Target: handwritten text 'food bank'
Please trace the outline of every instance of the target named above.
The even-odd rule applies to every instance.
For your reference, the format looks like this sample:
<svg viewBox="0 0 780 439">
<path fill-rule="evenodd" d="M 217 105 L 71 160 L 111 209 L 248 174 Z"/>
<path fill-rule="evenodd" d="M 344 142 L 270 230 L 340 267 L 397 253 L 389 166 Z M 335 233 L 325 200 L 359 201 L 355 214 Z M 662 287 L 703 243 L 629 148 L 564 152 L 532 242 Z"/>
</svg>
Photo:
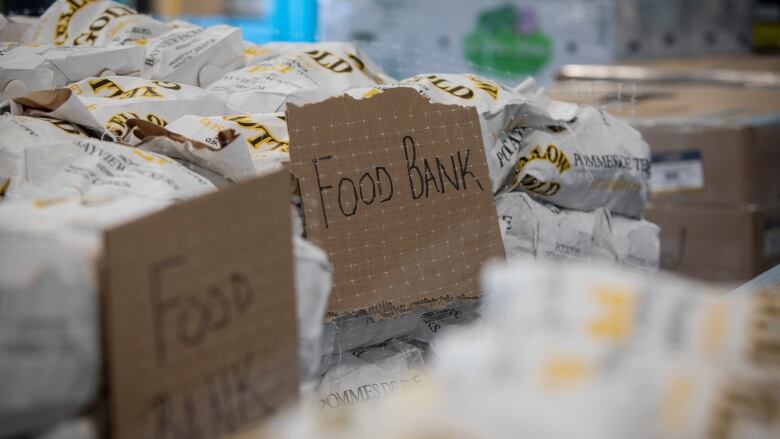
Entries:
<svg viewBox="0 0 780 439">
<path fill-rule="evenodd" d="M 444 158 L 438 156 L 422 157 L 422 149 L 411 136 L 404 136 L 401 140 L 402 144 L 406 174 L 412 199 L 427 198 L 436 194 L 444 194 L 448 191 L 466 191 L 471 187 L 483 191 L 483 185 L 470 169 L 471 165 L 470 161 L 471 149 L 457 151 Z M 391 201 L 398 192 L 394 185 L 394 179 L 387 167 L 378 165 L 354 176 L 342 176 L 337 182 L 324 176 L 321 171 L 326 161 L 334 158 L 331 154 L 311 160 L 316 176 L 325 228 L 329 227 L 328 217 L 325 205 L 336 202 L 342 215 L 346 217 L 353 216 L 359 211 L 360 205 L 367 206 L 377 203 L 385 203 Z"/>
</svg>

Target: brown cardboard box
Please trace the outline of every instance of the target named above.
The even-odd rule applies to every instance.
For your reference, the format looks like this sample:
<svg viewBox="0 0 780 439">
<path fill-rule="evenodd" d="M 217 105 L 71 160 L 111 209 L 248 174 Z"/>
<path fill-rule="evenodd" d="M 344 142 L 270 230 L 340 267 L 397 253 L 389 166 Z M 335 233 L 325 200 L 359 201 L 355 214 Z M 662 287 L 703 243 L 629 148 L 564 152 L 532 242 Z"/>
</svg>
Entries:
<svg viewBox="0 0 780 439">
<path fill-rule="evenodd" d="M 106 232 L 102 281 L 104 337 L 112 438 L 156 438 L 227 437 L 252 426 L 296 396 L 298 387 L 297 344 L 287 172 L 277 172 L 181 203 Z"/>
<path fill-rule="evenodd" d="M 661 226 L 662 268 L 688 275 L 715 281 L 737 282 L 747 280 L 780 263 L 780 205 L 761 209 L 688 207 L 660 205 L 651 205 L 646 209 L 645 218 Z"/>
</svg>

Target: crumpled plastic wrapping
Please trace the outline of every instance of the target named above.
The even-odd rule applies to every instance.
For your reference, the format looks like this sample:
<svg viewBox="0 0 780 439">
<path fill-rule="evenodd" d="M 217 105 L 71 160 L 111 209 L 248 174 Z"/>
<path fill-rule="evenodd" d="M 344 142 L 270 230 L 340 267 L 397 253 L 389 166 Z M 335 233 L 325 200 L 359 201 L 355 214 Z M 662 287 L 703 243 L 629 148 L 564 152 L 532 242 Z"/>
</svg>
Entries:
<svg viewBox="0 0 780 439">
<path fill-rule="evenodd" d="M 42 43 L 58 45 L 95 46 L 120 46 L 141 47 L 145 52 L 141 75 L 145 78 L 205 86 L 227 72 L 244 66 L 243 44 L 239 29 L 222 25 L 205 28 L 187 24 L 165 23 L 148 16 L 139 14 L 133 9 L 125 5 L 111 1 L 78 1 L 58 0 L 44 13 L 39 22 L 29 28 L 21 39 L 27 43 Z"/>
<path fill-rule="evenodd" d="M 258 172 L 263 172 L 289 162 L 289 137 L 284 113 L 271 113 L 267 114 L 240 114 L 219 116 L 203 117 L 188 115 L 173 121 L 166 125 L 166 129 L 197 141 L 212 145 L 219 145 L 219 133 L 227 129 L 232 129 L 242 137 L 248 147 L 254 167 Z"/>
<path fill-rule="evenodd" d="M 62 0 L 56 0 L 46 11 L 35 25 L 31 26 L 23 36 L 22 41 L 26 43 L 46 43 L 58 45 L 93 45 L 100 46 L 109 45 L 117 34 L 127 29 L 129 25 L 138 25 L 128 20 L 140 17 L 135 10 L 127 6 L 116 2 L 105 0 L 96 1 L 88 0 L 78 0 L 74 1 Z M 148 21 L 153 21 L 159 24 L 157 31 L 159 33 L 168 26 L 147 16 Z"/>
<path fill-rule="evenodd" d="M 122 194 L 131 194 L 163 200 L 174 200 L 187 198 L 214 190 L 214 185 L 204 178 L 190 171 L 175 161 L 164 156 L 115 143 L 89 139 L 40 143 L 17 149 L 10 154 L 0 150 L 0 169 L 8 170 L 10 181 L 5 191 L 5 197 L 10 199 L 46 198 L 60 196 L 78 196 L 91 199 Z"/>
<path fill-rule="evenodd" d="M 107 75 L 139 76 L 144 64 L 144 48 L 136 46 L 102 47 L 80 46 L 26 45 L 15 43 L 0 43 L 0 102 L 22 95 L 29 91 L 54 89 L 85 78 Z"/>
<path fill-rule="evenodd" d="M 330 367 L 318 385 L 315 393 L 321 409 L 335 409 L 348 407 L 368 401 L 387 398 L 403 392 L 418 390 L 425 385 L 423 370 L 425 365 L 423 353 L 419 347 L 399 340 L 392 340 L 384 344 L 337 354 L 330 357 Z"/>
<path fill-rule="evenodd" d="M 234 111 L 200 88 L 183 84 L 119 76 L 89 78 L 70 84 L 67 89 L 62 89 L 34 92 L 8 102 L 10 114 L 18 115 L 45 116 L 70 122 L 92 130 L 114 139 L 119 139 L 125 134 L 127 120 L 132 119 L 141 119 L 165 127 L 169 121 L 190 114 L 205 115 L 228 114 Z"/>
<path fill-rule="evenodd" d="M 319 368 L 322 348 L 320 343 L 323 331 L 322 318 L 325 314 L 329 295 L 331 290 L 332 268 L 324 251 L 310 242 L 297 236 L 293 236 L 293 251 L 295 267 L 295 283 L 297 316 L 298 320 L 299 361 L 303 386 L 307 386 L 314 379 Z"/>
<path fill-rule="evenodd" d="M 555 119 L 566 121 L 548 127 L 516 131 L 520 157 L 515 166 L 515 174 L 510 186 L 532 193 L 539 198 L 569 209 L 588 210 L 603 207 L 614 213 L 631 217 L 641 217 L 647 197 L 650 168 L 650 150 L 638 131 L 623 121 L 593 107 L 554 103 L 547 108 Z"/>
<path fill-rule="evenodd" d="M 258 175 L 242 135 L 236 135 L 231 131 L 223 131 L 217 136 L 215 143 L 207 142 L 200 142 L 169 131 L 153 123 L 137 119 L 130 119 L 127 123 L 127 130 L 121 141 L 140 150 L 158 153 L 181 161 L 185 161 L 216 173 L 230 181 L 235 182 Z"/>
<path fill-rule="evenodd" d="M 297 105 L 321 101 L 329 97 L 340 95 L 355 87 L 371 87 L 384 83 L 387 77 L 368 59 L 360 56 L 355 46 L 347 43 L 318 43 L 304 45 L 299 49 L 257 62 L 242 69 L 231 72 L 209 85 L 206 89 L 240 111 L 248 113 L 272 113 L 284 111 L 287 101 Z"/>
<path fill-rule="evenodd" d="M 527 194 L 517 192 L 496 196 L 496 207 L 502 227 L 504 243 L 508 258 L 529 255 L 535 258 L 557 260 L 581 260 L 593 258 L 602 255 L 594 251 L 594 234 L 597 224 L 606 213 L 603 209 L 587 212 L 564 210 L 552 205 L 537 202 Z"/>
<path fill-rule="evenodd" d="M 603 208 L 590 211 L 577 211 L 564 209 L 548 203 L 540 202 L 524 192 L 512 192 L 497 195 L 496 206 L 502 232 L 503 242 L 509 259 L 524 256 L 550 260 L 598 260 L 611 261 L 638 269 L 657 270 L 660 263 L 660 246 L 659 227 L 649 222 L 615 215 Z"/>
<path fill-rule="evenodd" d="M 157 37 L 145 41 L 146 57 L 142 77 L 199 86 L 205 87 L 229 72 L 244 66 L 240 29 L 223 25 L 206 27 L 187 27 L 175 28 Z"/>
<path fill-rule="evenodd" d="M 68 87 L 88 110 L 97 123 L 117 139 L 124 133 L 126 121 L 131 118 L 143 119 L 164 127 L 169 121 L 177 119 L 185 115 L 201 115 L 206 116 L 232 113 L 232 109 L 200 88 L 184 84 L 138 78 L 115 76 L 96 78 L 89 78 L 72 84 Z"/>
</svg>

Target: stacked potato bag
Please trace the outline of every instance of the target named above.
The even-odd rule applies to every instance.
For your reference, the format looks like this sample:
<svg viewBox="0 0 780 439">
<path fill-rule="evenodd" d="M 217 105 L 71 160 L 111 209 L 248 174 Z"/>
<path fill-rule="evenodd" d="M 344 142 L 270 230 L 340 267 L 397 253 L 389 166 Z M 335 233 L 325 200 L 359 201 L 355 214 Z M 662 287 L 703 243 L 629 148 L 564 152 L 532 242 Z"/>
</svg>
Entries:
<svg viewBox="0 0 780 439">
<path fill-rule="evenodd" d="M 89 77 L 110 74 L 137 76 L 143 68 L 144 50 L 139 46 L 100 47 L 86 46 L 57 46 L 46 44 L 23 45 L 18 43 L 0 42 L 0 102 L 24 94 L 29 91 L 46 90 L 65 86 L 70 83 Z"/>
<path fill-rule="evenodd" d="M 48 9 L 37 23 L 29 28 L 21 39 L 25 43 L 50 44 L 58 46 L 141 46 L 146 52 L 139 74 L 145 78 L 202 86 L 206 85 L 227 72 L 244 66 L 243 46 L 240 30 L 222 25 L 205 28 L 190 25 L 180 26 L 164 23 L 147 16 L 139 14 L 133 9 L 119 3 L 105 0 L 58 0 Z"/>
<path fill-rule="evenodd" d="M 355 87 L 369 87 L 385 83 L 389 79 L 351 44 L 341 43 L 319 43 L 317 44 L 285 45 L 283 50 L 274 50 L 267 58 L 263 58 L 244 68 L 227 74 L 207 87 L 207 90 L 222 98 L 228 104 L 246 113 L 269 113 L 284 111 L 287 101 L 300 105 L 323 100 L 329 97 L 340 95 Z"/>
<path fill-rule="evenodd" d="M 545 265 L 525 261 L 489 269 L 482 278 L 485 295 L 482 320 L 436 341 L 436 356 L 421 379 L 421 389 L 371 404 L 353 404 L 336 417 L 317 410 L 323 401 L 308 401 L 272 421 L 258 437 L 289 438 L 412 438 L 439 437 L 496 439 L 514 437 L 563 438 L 664 438 L 707 439 L 774 438 L 780 434 L 780 402 L 778 340 L 779 285 L 748 295 L 733 295 L 714 287 L 660 274 L 631 272 L 603 265 Z M 349 392 L 340 399 L 355 400 Z"/>
</svg>

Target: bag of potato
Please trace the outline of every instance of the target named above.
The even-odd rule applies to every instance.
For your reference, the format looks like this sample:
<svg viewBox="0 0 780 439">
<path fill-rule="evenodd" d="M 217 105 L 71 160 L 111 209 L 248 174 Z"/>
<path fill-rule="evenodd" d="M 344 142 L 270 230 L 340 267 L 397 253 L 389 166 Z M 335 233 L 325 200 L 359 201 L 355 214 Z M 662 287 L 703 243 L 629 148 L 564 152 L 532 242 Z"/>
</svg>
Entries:
<svg viewBox="0 0 780 439">
<path fill-rule="evenodd" d="M 45 142 L 24 147 L 17 156 L 0 155 L 0 169 L 10 170 L 10 181 L 5 191 L 5 198 L 41 198 L 61 196 L 80 196 L 85 198 L 96 198 L 126 194 L 163 200 L 178 200 L 214 190 L 214 185 L 204 178 L 192 172 L 170 158 L 124 145 L 92 139 L 72 139 Z"/>
<path fill-rule="evenodd" d="M 23 45 L 16 43 L 0 43 L 0 102 L 20 96 L 30 91 L 55 89 L 86 78 L 107 75 L 138 76 L 143 68 L 145 52 L 142 47 L 132 46 L 106 47 L 36 45 Z"/>
<path fill-rule="evenodd" d="M 167 130 L 210 145 L 219 145 L 219 133 L 227 129 L 233 130 L 238 133 L 246 144 L 255 168 L 259 172 L 278 167 L 284 163 L 289 163 L 289 139 L 285 117 L 283 113 L 271 113 L 267 114 L 248 114 L 217 116 L 196 116 L 188 115 L 171 122 L 166 126 Z"/>
<path fill-rule="evenodd" d="M 297 105 L 321 101 L 330 97 L 340 95 L 353 88 L 360 87 L 372 87 L 385 82 L 388 78 L 369 61 L 358 56 L 357 51 L 353 45 L 342 43 L 319 43 L 311 45 L 304 45 L 302 49 L 264 60 L 255 64 L 227 74 L 207 87 L 207 90 L 243 112 L 250 113 L 271 113 L 283 111 L 288 100 Z"/>
<path fill-rule="evenodd" d="M 205 28 L 192 25 L 185 26 L 158 21 L 151 17 L 137 13 L 134 9 L 113 1 L 59 0 L 49 7 L 37 25 L 29 29 L 23 38 L 24 42 L 63 45 L 110 46 L 124 45 L 141 47 L 145 50 L 142 77 L 199 86 L 205 86 L 223 75 L 244 65 L 244 60 L 241 33 L 237 28 L 221 25 Z"/>
<path fill-rule="evenodd" d="M 45 43 L 57 45 L 83 45 L 104 46 L 110 43 L 115 34 L 128 27 L 127 17 L 140 16 L 135 10 L 127 6 L 116 2 L 105 0 L 57 0 L 47 9 L 38 22 L 29 28 L 21 39 L 26 43 Z M 158 32 L 163 29 L 163 24 L 159 22 Z"/>
<path fill-rule="evenodd" d="M 142 119 L 164 127 L 168 122 L 189 114 L 208 116 L 236 113 L 220 100 L 199 88 L 182 84 L 131 77 L 110 76 L 108 77 L 90 78 L 71 84 L 68 88 L 47 92 L 35 92 L 10 101 L 10 110 L 13 114 L 30 115 L 44 115 L 68 121 L 106 134 L 115 139 L 121 138 L 125 133 L 127 119 Z"/>
<path fill-rule="evenodd" d="M 594 245 L 604 258 L 614 260 L 619 264 L 629 267 L 653 272 L 659 269 L 660 263 L 660 228 L 655 224 L 642 219 L 635 219 L 613 214 L 607 211 L 605 215 L 599 218 L 599 222 L 596 226 L 594 232 Z"/>
<path fill-rule="evenodd" d="M 228 180 L 234 182 L 257 175 L 248 149 L 242 136 L 229 129 L 223 130 L 217 134 L 215 143 L 198 141 L 170 131 L 153 123 L 138 119 L 130 119 L 127 123 L 127 131 L 120 141 L 125 144 L 134 146 L 140 150 L 158 153 L 179 160 L 186 161 L 219 174 Z"/>
<path fill-rule="evenodd" d="M 568 209 L 591 210 L 604 207 L 615 213 L 631 217 L 641 217 L 646 202 L 650 169 L 650 150 L 638 131 L 631 127 L 627 123 L 593 107 L 557 103 L 547 107 L 550 114 L 556 119 L 566 121 L 552 125 L 526 130 L 517 130 L 513 132 L 520 158 L 516 162 L 511 186 L 515 189 L 532 193 L 538 198 Z"/>
<path fill-rule="evenodd" d="M 0 200 L 4 197 L 10 185 L 12 178 L 20 178 L 22 170 L 17 168 L 22 159 L 26 148 L 44 143 L 77 139 L 84 139 L 88 137 L 79 127 L 64 121 L 43 117 L 34 117 L 7 115 L 1 115 L 0 120 Z"/>
<path fill-rule="evenodd" d="M 147 78 L 205 87 L 229 72 L 245 66 L 240 29 L 223 25 L 218 25 L 205 28 L 195 26 L 174 28 L 163 34 L 145 41 L 146 54 L 145 65 L 141 75 Z"/>
<path fill-rule="evenodd" d="M 594 249 L 594 240 L 595 224 L 607 220 L 602 218 L 607 214 L 603 209 L 587 212 L 565 210 L 546 203 L 540 203 L 524 193 L 514 192 L 496 196 L 496 207 L 502 228 L 504 244 L 509 258 L 526 255 L 541 259 L 566 260 L 598 259 L 606 256 Z"/>
</svg>

